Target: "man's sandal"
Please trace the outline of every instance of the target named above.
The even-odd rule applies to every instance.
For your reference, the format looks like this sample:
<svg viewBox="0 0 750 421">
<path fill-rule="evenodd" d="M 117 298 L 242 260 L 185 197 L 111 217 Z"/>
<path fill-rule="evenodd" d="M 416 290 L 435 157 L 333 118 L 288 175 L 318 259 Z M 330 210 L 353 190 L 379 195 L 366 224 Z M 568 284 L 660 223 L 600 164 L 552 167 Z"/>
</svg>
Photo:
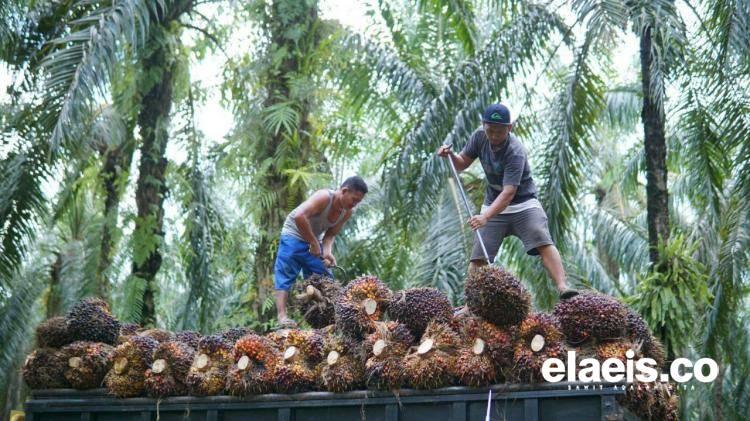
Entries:
<svg viewBox="0 0 750 421">
<path fill-rule="evenodd" d="M 278 322 L 277 327 L 278 325 L 277 329 L 281 330 L 282 329 L 298 329 L 298 325 L 294 320 L 287 318 Z"/>
<path fill-rule="evenodd" d="M 567 289 L 562 292 L 559 294 L 560 300 L 566 300 L 574 297 L 578 295 L 579 295 L 579 291 L 578 291 L 574 289 Z"/>
</svg>

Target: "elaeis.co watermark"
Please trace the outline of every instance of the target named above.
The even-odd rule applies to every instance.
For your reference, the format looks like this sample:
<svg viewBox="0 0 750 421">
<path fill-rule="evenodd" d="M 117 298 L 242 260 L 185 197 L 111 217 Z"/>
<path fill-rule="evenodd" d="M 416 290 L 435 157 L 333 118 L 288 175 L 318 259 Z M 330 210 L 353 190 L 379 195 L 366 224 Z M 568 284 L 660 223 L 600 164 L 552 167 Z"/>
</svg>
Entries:
<svg viewBox="0 0 750 421">
<path fill-rule="evenodd" d="M 634 360 L 635 354 L 634 350 L 628 350 L 625 355 L 626 360 L 611 358 L 601 361 L 594 358 L 585 358 L 578 361 L 575 351 L 568 351 L 566 361 L 556 358 L 550 358 L 544 361 L 541 371 L 544 380 L 551 383 L 555 383 L 563 381 L 586 383 L 635 383 L 644 384 L 660 382 L 662 383 L 673 382 L 684 385 L 694 379 L 702 383 L 711 383 L 718 377 L 719 371 L 718 365 L 712 358 L 701 358 L 694 362 L 686 358 L 677 358 L 670 364 L 668 372 L 660 372 L 656 361 L 651 358 L 640 358 Z"/>
</svg>

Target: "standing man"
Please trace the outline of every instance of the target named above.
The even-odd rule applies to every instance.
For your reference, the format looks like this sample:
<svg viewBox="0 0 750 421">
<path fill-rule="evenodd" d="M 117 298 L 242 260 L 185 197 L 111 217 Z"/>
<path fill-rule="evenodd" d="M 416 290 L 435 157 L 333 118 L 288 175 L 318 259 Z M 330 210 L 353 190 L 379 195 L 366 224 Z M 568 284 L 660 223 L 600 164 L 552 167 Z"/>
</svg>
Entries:
<svg viewBox="0 0 750 421">
<path fill-rule="evenodd" d="M 344 224 L 351 216 L 353 208 L 362 201 L 369 188 L 360 176 L 354 176 L 345 180 L 338 190 L 319 190 L 296 208 L 287 216 L 282 229 L 274 271 L 275 296 L 279 326 L 283 328 L 295 328 L 297 323 L 287 317 L 286 308 L 290 289 L 301 270 L 305 278 L 315 273 L 332 276 L 327 267 L 336 265 L 336 260 L 332 253 L 333 240 Z"/>
<path fill-rule="evenodd" d="M 450 146 L 441 146 L 437 152 L 438 156 L 451 158 L 458 172 L 467 169 L 478 157 L 485 172 L 487 183 L 484 202 L 480 214 L 472 216 L 468 222 L 473 230 L 478 230 L 485 244 L 490 260 L 494 259 L 504 238 L 509 235 L 514 235 L 522 241 L 527 254 L 541 256 L 543 265 L 554 282 L 562 300 L 579 294 L 574 290 L 568 289 L 560 255 L 553 242 L 547 226 L 547 216 L 537 198 L 537 188 L 533 182 L 525 148 L 511 131 L 512 127 L 510 111 L 504 104 L 492 104 L 485 109 L 482 118 L 483 126 L 475 131 L 462 151 L 457 155 L 450 150 Z M 487 264 L 479 242 L 475 236 L 469 268 L 470 272 Z"/>
</svg>

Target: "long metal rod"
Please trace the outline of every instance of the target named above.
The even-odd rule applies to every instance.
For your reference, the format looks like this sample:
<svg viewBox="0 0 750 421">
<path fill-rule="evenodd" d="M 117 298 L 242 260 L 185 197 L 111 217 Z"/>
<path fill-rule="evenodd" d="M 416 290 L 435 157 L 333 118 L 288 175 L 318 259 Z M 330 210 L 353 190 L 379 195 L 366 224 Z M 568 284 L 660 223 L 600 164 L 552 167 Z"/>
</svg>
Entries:
<svg viewBox="0 0 750 421">
<path fill-rule="evenodd" d="M 447 159 L 449 163 L 453 176 L 457 185 L 463 202 L 467 212 L 471 217 L 473 213 L 465 192 L 452 159 L 452 155 L 448 155 Z M 474 230 L 475 233 L 478 239 L 484 255 L 488 263 L 494 263 L 494 261 L 490 261 L 488 253 L 483 240 L 478 230 Z M 452 146 L 451 144 L 446 146 Z"/>
</svg>

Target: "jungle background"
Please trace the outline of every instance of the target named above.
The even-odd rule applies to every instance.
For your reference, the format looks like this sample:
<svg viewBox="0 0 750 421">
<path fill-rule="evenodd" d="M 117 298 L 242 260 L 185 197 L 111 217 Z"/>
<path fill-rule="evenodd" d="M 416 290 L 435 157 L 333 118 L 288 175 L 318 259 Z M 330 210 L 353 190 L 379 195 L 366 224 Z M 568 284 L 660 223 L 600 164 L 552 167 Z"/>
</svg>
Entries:
<svg viewBox="0 0 750 421">
<path fill-rule="evenodd" d="M 427 285 L 444 290 L 456 304 L 461 303 L 472 234 L 447 165 L 433 153 L 445 141 L 460 148 L 479 125 L 479 113 L 489 102 L 509 103 L 518 121 L 513 129 L 526 147 L 554 240 L 561 252 L 570 283 L 620 297 L 640 312 L 667 347 L 668 356 L 711 357 L 721 365 L 719 379 L 681 394 L 684 419 L 743 419 L 750 411 L 750 269 L 750 2 L 734 0 L 545 0 L 365 0 L 354 3 L 328 0 L 5 0 L 0 3 L 0 327 L 0 415 L 21 407 L 27 392 L 18 370 L 33 344 L 33 329 L 43 319 L 62 314 L 80 298 L 93 295 L 105 297 L 120 320 L 151 326 L 212 332 L 229 326 L 249 326 L 262 332 L 274 325 L 272 270 L 281 225 L 286 214 L 315 189 L 337 186 L 348 175 L 361 174 L 371 190 L 336 241 L 334 251 L 345 279 L 374 273 L 394 289 Z M 557 296 L 539 261 L 524 254 L 518 239 L 504 241 L 496 263 L 507 267 L 532 291 L 537 309 L 550 310 Z M 485 186 L 479 164 L 461 176 L 475 209 L 481 202 Z"/>
</svg>

